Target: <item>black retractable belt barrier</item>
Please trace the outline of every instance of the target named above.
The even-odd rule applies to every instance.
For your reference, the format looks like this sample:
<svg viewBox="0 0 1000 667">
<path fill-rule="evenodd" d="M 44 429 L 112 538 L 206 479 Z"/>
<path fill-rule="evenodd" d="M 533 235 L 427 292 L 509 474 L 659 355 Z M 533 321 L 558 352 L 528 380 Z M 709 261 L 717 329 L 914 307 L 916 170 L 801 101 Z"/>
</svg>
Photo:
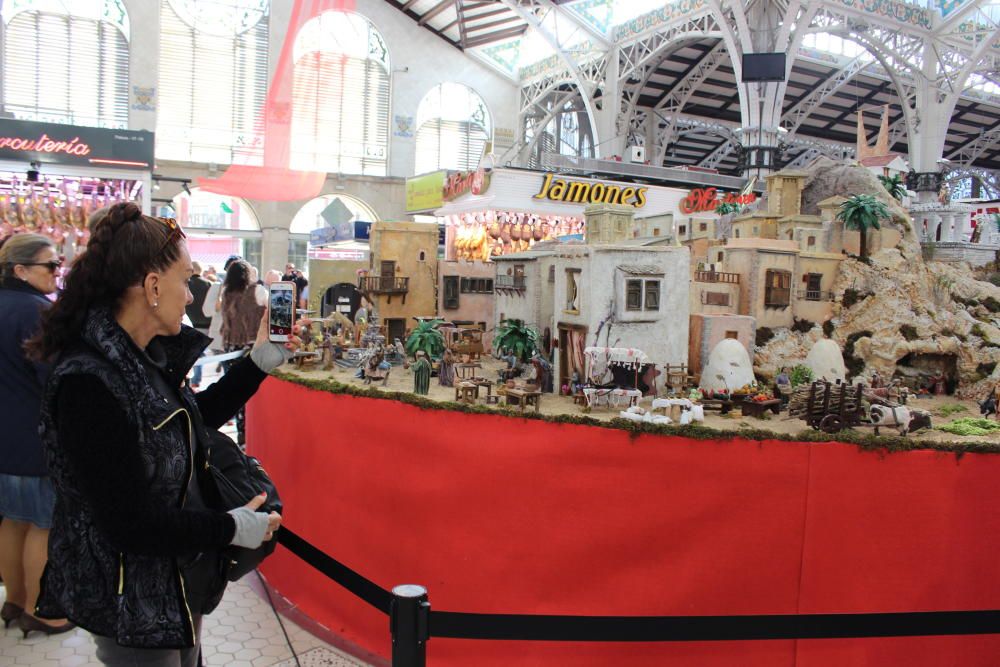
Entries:
<svg viewBox="0 0 1000 667">
<path fill-rule="evenodd" d="M 324 553 L 283 526 L 278 533 L 278 542 L 316 569 L 377 609 L 389 615 L 393 649 L 392 667 L 425 667 L 426 643 L 430 637 L 496 640 L 643 642 L 765 640 L 1000 634 L 1000 610 L 907 612 L 891 613 L 712 616 L 671 616 L 649 617 L 486 614 L 432 611 L 424 587 L 416 585 L 399 585 L 390 593 Z"/>
<path fill-rule="evenodd" d="M 283 525 L 276 534 L 278 543 L 285 547 L 312 567 L 383 613 L 389 614 L 393 597 L 391 593 L 324 553 Z"/>
<path fill-rule="evenodd" d="M 845 638 L 991 634 L 1000 633 L 1000 611 L 975 611 L 784 615 L 628 617 L 479 614 L 433 611 L 430 615 L 430 635 L 434 637 L 503 640 L 630 642 L 711 641 Z"/>
</svg>

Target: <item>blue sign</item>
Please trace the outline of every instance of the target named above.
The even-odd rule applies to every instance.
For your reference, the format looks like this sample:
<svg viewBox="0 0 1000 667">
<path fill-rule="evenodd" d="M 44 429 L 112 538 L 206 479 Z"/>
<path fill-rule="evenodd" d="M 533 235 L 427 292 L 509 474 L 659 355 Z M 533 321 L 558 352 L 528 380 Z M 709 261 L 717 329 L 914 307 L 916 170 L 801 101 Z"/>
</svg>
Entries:
<svg viewBox="0 0 1000 667">
<path fill-rule="evenodd" d="M 372 224 L 371 222 L 363 221 L 354 221 L 354 238 L 358 240 L 368 240 L 370 237 L 370 232 Z"/>
<path fill-rule="evenodd" d="M 335 242 L 333 241 L 337 240 L 337 229 L 332 227 L 321 227 L 321 228 L 310 231 L 309 245 L 316 246 L 324 245 Z"/>
</svg>

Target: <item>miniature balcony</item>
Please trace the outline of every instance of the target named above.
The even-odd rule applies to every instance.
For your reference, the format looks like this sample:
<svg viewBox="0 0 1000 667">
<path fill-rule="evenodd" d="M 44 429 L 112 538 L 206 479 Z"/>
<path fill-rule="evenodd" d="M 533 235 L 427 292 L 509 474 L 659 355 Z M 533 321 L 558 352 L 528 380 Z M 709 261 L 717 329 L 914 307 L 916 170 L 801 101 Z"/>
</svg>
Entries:
<svg viewBox="0 0 1000 667">
<path fill-rule="evenodd" d="M 408 288 L 409 277 L 368 275 L 360 277 L 358 284 L 359 291 L 367 295 L 384 295 L 388 297 L 390 302 L 393 295 L 402 295 L 404 304 Z"/>
<path fill-rule="evenodd" d="M 494 284 L 495 290 L 507 290 L 523 292 L 525 289 L 525 276 L 509 276 L 501 275 L 496 277 Z"/>
<path fill-rule="evenodd" d="M 740 284 L 740 275 L 735 273 L 731 273 L 711 271 L 695 271 L 695 282 L 718 283 Z"/>
</svg>

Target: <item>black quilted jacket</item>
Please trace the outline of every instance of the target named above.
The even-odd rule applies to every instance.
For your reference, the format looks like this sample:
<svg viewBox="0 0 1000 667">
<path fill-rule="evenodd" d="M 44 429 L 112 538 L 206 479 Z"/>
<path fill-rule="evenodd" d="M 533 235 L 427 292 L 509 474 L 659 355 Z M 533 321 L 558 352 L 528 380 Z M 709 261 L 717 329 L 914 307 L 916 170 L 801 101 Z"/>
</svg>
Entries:
<svg viewBox="0 0 1000 667">
<path fill-rule="evenodd" d="M 46 618 L 66 617 L 91 632 L 116 639 L 120 645 L 147 648 L 176 648 L 194 645 L 193 622 L 177 560 L 186 550 L 217 548 L 231 541 L 235 525 L 225 512 L 183 510 L 198 439 L 197 428 L 217 428 L 255 391 L 265 376 L 246 358 L 225 377 L 196 398 L 183 379 L 210 339 L 186 326 L 180 335 L 153 340 L 166 352 L 166 377 L 172 387 L 179 387 L 180 403 L 165 400 L 151 382 L 136 347 L 106 309 L 93 311 L 81 335 L 82 344 L 62 356 L 50 375 L 43 402 L 40 430 L 56 492 L 56 503 L 49 541 L 49 555 L 36 612 Z M 94 407 L 89 416 L 84 410 L 89 399 L 73 395 L 81 417 L 77 428 L 69 428 L 75 421 L 56 412 L 69 404 L 59 387 L 81 387 L 81 379 L 91 383 Z M 138 489 L 130 503 L 108 491 L 123 487 Z M 134 474 L 144 477 L 138 486 L 129 482 Z M 198 406 L 204 403 L 213 404 L 204 415 Z M 175 537 L 163 540 L 168 526 Z M 59 436 L 60 427 L 73 434 Z M 135 465 L 124 467 L 122 458 Z M 80 452 L 93 452 L 83 459 Z"/>
</svg>

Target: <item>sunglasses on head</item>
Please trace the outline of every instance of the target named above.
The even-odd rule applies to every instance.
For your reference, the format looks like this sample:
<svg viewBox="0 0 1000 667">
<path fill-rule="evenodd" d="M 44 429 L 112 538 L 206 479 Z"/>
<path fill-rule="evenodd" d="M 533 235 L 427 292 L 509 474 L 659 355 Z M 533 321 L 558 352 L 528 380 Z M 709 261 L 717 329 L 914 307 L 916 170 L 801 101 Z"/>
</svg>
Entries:
<svg viewBox="0 0 1000 667">
<path fill-rule="evenodd" d="M 161 254 L 176 238 L 184 239 L 186 238 L 186 234 L 174 218 L 156 217 L 155 219 L 165 225 L 169 229 L 168 234 L 157 255 Z"/>
<path fill-rule="evenodd" d="M 37 262 L 25 263 L 21 266 L 36 266 L 47 267 L 49 271 L 53 273 L 61 267 L 64 261 L 60 260 L 54 260 L 46 262 Z"/>
</svg>

